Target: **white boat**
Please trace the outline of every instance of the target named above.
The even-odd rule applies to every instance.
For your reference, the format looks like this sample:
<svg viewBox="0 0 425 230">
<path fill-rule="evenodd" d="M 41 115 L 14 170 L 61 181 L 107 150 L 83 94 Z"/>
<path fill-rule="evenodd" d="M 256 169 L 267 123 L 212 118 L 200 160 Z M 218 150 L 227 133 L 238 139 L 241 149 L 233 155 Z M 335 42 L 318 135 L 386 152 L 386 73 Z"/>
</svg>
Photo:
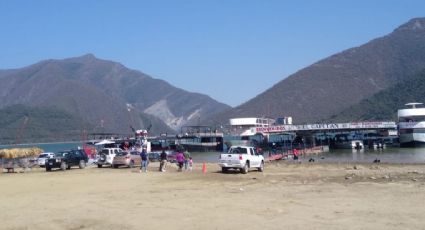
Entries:
<svg viewBox="0 0 425 230">
<path fill-rule="evenodd" d="M 425 108 L 421 107 L 422 103 L 406 103 L 407 108 L 398 110 L 398 121 L 399 141 L 401 147 L 410 147 L 425 146 Z"/>
<path fill-rule="evenodd" d="M 178 145 L 183 146 L 184 149 L 190 152 L 194 152 L 223 151 L 223 143 L 224 145 L 223 138 L 224 134 L 211 127 L 207 126 L 184 126 L 180 129 L 182 130 L 182 134 L 175 140 L 175 144 Z"/>
</svg>

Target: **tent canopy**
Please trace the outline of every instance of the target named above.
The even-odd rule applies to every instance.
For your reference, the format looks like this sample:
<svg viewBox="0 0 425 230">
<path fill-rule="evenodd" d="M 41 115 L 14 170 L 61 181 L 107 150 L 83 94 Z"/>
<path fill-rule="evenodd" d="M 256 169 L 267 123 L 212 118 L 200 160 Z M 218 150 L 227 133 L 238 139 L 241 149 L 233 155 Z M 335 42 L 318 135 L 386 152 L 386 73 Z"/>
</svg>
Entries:
<svg viewBox="0 0 425 230">
<path fill-rule="evenodd" d="M 94 144 L 97 145 L 102 145 L 109 144 L 113 144 L 116 142 L 108 140 L 103 140 Z"/>
</svg>

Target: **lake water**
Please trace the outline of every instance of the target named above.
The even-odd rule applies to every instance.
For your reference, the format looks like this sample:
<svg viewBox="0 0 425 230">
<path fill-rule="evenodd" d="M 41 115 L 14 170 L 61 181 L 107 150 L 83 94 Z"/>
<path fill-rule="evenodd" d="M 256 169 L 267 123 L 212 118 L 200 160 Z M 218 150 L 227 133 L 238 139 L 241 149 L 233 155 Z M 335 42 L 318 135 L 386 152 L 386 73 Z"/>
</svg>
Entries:
<svg viewBox="0 0 425 230">
<path fill-rule="evenodd" d="M 311 158 L 315 159 L 315 162 L 328 162 L 351 163 L 371 163 L 378 158 L 383 163 L 425 163 L 425 148 L 387 148 L 382 150 L 335 150 L 317 155 L 306 156 L 299 158 L 303 161 L 307 161 Z M 46 152 L 55 152 L 68 149 L 75 149 L 81 146 L 81 142 L 70 142 L 66 143 L 52 143 L 28 144 L 15 146 L 5 145 L 0 145 L 0 149 L 4 148 L 19 147 L 32 147 L 34 146 L 42 148 Z M 191 152 L 194 162 L 217 162 L 219 157 L 219 152 Z"/>
<path fill-rule="evenodd" d="M 75 149 L 79 147 L 77 146 L 82 146 L 81 142 L 58 142 L 56 143 L 41 143 L 29 144 L 9 145 L 0 145 L 0 149 L 7 148 L 17 148 L 34 147 L 38 147 L 44 150 L 44 152 L 57 152 L 62 150 Z"/>
</svg>

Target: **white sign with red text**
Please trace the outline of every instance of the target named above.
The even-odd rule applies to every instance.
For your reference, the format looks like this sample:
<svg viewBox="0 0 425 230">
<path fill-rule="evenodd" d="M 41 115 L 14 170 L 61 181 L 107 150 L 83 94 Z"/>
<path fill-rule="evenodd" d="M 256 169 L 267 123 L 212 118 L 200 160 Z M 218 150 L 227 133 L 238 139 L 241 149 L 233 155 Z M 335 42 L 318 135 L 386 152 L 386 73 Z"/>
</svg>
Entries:
<svg viewBox="0 0 425 230">
<path fill-rule="evenodd" d="M 325 130 L 331 130 L 354 129 L 396 129 L 397 127 L 396 122 L 354 122 L 350 123 L 339 123 L 317 124 L 293 125 L 282 125 L 278 126 L 260 127 L 255 127 L 256 133 L 266 133 L 287 132 L 292 131 Z"/>
</svg>

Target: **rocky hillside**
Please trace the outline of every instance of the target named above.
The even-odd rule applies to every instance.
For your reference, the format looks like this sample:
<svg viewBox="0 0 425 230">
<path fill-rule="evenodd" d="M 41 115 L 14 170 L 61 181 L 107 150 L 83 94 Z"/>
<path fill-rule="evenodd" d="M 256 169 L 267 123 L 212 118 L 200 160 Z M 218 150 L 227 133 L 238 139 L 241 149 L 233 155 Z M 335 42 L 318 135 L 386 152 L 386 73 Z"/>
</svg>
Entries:
<svg viewBox="0 0 425 230">
<path fill-rule="evenodd" d="M 314 122 L 319 122 L 348 108 L 377 93 L 402 81 L 425 67 L 425 18 L 416 18 L 401 26 L 388 35 L 371 41 L 361 46 L 349 49 L 324 59 L 301 70 L 281 81 L 268 90 L 249 101 L 227 112 L 218 115 L 215 119 L 221 122 L 225 122 L 232 117 L 262 116 L 271 117 L 293 116 L 295 123 Z"/>
<path fill-rule="evenodd" d="M 205 95 L 185 91 L 172 86 L 163 80 L 155 79 L 141 72 L 129 69 L 118 63 L 99 59 L 90 54 L 79 57 L 60 60 L 47 60 L 21 69 L 7 70 L 0 71 L 0 108 L 18 104 L 29 106 L 53 106 L 82 119 L 96 127 L 102 127 L 104 131 L 123 132 L 128 132 L 130 125 L 136 128 L 145 128 L 152 124 L 152 128 L 158 132 L 172 132 L 170 127 L 175 130 L 189 122 L 197 121 L 201 117 L 206 117 L 230 108 L 226 105 L 218 102 Z"/>
</svg>

